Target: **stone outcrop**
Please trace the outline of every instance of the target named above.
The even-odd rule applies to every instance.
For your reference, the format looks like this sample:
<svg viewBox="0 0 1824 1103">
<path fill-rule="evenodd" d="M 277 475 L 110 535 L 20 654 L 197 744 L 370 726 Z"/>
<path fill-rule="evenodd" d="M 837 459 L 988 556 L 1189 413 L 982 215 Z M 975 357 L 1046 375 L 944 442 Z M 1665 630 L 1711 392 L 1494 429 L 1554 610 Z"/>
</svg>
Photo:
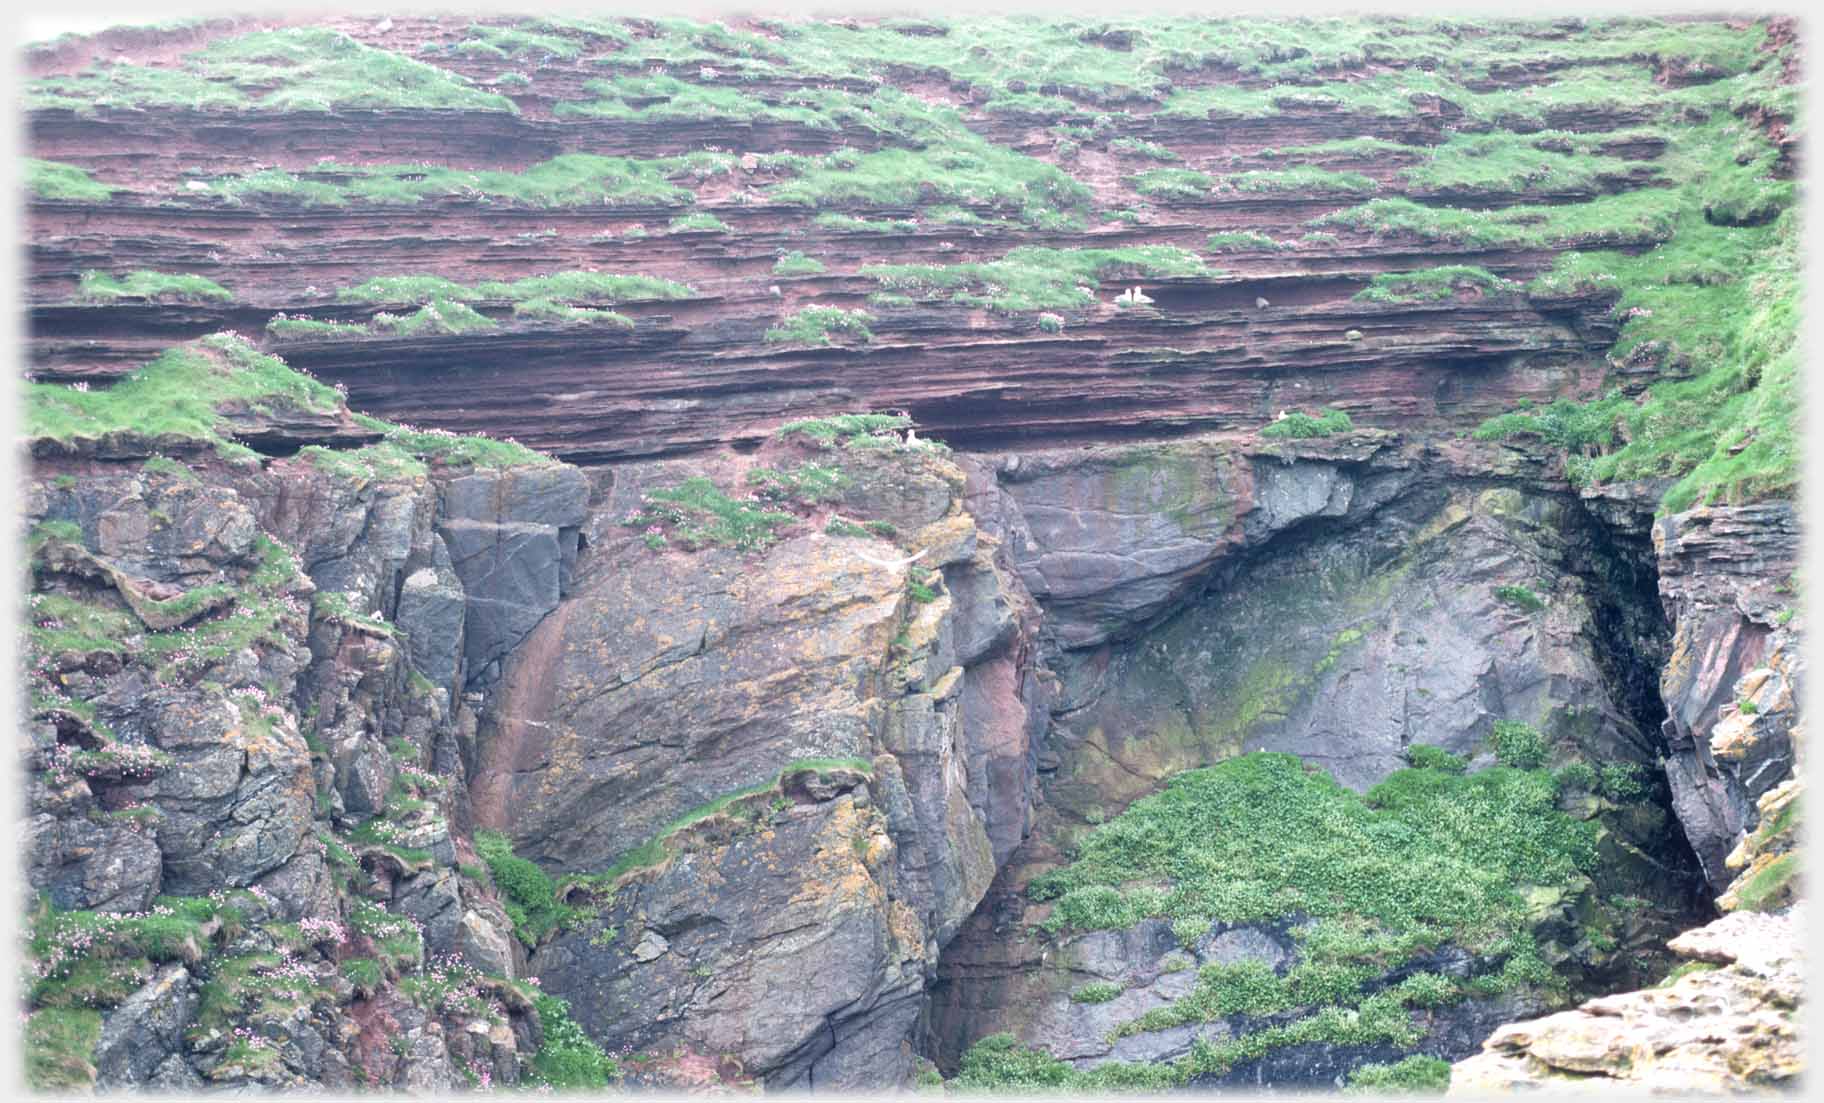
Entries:
<svg viewBox="0 0 1824 1103">
<path fill-rule="evenodd" d="M 608 1042 L 656 1049 L 662 1041 L 729 1055 L 768 1086 L 854 1088 L 911 1078 L 911 1032 L 935 958 L 974 909 L 1026 824 L 1033 754 L 1047 699 L 1034 670 L 1036 612 L 999 548 L 963 510 L 964 472 L 935 452 L 903 444 L 894 449 L 808 454 L 840 468 L 849 483 L 829 515 L 891 525 L 894 539 L 810 533 L 787 538 L 761 555 L 719 548 L 655 551 L 621 521 L 670 480 L 667 467 L 622 467 L 588 528 L 591 555 L 570 596 L 527 638 L 483 715 L 474 785 L 477 822 L 510 831 L 519 851 L 560 869 L 595 874 L 646 845 L 686 849 L 617 890 L 600 926 L 560 937 L 531 960 L 548 990 L 570 998 L 579 1020 Z M 792 791 L 794 762 L 870 764 L 866 778 L 837 766 L 835 787 Z M 673 838 L 668 827 L 756 787 L 777 795 L 777 807 L 749 795 L 705 823 Z M 784 443 L 757 453 L 754 463 L 787 470 L 807 455 Z M 928 598 L 914 592 L 910 570 L 932 571 Z M 717 473 L 730 484 L 745 477 L 733 466 Z"/>
<path fill-rule="evenodd" d="M 1725 860 L 1757 823 L 1756 802 L 1794 774 L 1793 728 L 1798 724 L 1797 703 L 1804 677 L 1796 577 L 1799 549 L 1797 520 L 1790 505 L 1774 503 L 1754 507 L 1701 509 L 1660 519 L 1653 533 L 1660 560 L 1660 588 L 1675 629 L 1672 650 L 1660 681 L 1666 708 L 1667 775 L 1673 789 L 1674 804 L 1713 891 L 1720 891 L 1733 878 Z"/>
<path fill-rule="evenodd" d="M 1520 1089 L 1568 1093 L 1608 1094 L 1618 1091 L 1715 1095 L 1792 1091 L 1806 1062 L 1797 1020 L 1804 989 L 1803 912 L 1796 910 L 1782 915 L 1736 912 L 1672 941 L 1671 949 L 1701 966 L 1663 987 L 1603 997 L 1549 1018 L 1501 1026 L 1485 1043 L 1483 1053 L 1454 1066 L 1450 1094 L 1473 1098 Z"/>
</svg>

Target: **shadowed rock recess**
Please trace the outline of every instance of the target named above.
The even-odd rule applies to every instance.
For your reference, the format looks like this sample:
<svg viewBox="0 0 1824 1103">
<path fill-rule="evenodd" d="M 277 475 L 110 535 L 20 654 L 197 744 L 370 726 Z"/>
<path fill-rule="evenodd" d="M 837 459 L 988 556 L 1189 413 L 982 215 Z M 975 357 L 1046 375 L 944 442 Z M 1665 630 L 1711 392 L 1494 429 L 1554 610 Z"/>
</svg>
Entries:
<svg viewBox="0 0 1824 1103">
<path fill-rule="evenodd" d="M 1165 1090 L 1792 1089 L 1800 1075 L 1802 642 L 1797 487 L 1799 40 L 1790 20 L 1085 19 L 661 19 L 260 15 L 122 28 L 28 45 L 25 480 L 25 1077 L 37 1090 Z"/>
</svg>

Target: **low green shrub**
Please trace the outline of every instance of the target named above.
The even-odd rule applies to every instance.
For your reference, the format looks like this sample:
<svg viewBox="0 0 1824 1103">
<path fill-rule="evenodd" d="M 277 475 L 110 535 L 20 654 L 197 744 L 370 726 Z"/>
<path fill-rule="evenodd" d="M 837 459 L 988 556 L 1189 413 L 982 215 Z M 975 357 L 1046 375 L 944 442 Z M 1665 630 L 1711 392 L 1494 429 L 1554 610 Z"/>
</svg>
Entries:
<svg viewBox="0 0 1824 1103">
<path fill-rule="evenodd" d="M 1493 742 L 1497 761 L 1502 765 L 1523 770 L 1537 769 L 1545 764 L 1549 753 L 1549 746 L 1545 738 L 1536 728 L 1519 721 L 1497 720 L 1493 726 Z"/>
<path fill-rule="evenodd" d="M 1353 430 L 1352 418 L 1343 410 L 1328 409 L 1316 416 L 1306 415 L 1301 410 L 1287 413 L 1260 429 L 1260 437 L 1268 439 L 1298 439 L 1323 437 Z"/>
</svg>

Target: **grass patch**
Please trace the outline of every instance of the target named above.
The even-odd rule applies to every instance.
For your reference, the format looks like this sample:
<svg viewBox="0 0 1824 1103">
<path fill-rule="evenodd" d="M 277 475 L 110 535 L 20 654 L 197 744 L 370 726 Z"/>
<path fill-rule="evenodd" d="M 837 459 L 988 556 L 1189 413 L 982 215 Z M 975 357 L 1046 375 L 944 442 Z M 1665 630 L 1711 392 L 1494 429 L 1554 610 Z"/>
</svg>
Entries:
<svg viewBox="0 0 1824 1103">
<path fill-rule="evenodd" d="M 1545 607 L 1545 602 L 1529 587 L 1514 585 L 1494 586 L 1493 593 L 1496 599 L 1528 613 L 1538 612 Z"/>
<path fill-rule="evenodd" d="M 1263 427 L 1259 432 L 1262 439 L 1304 439 L 1324 437 L 1353 430 L 1352 419 L 1345 411 L 1329 409 L 1315 416 L 1305 414 L 1301 411 L 1290 412 Z"/>
<path fill-rule="evenodd" d="M 111 302 L 126 298 L 188 302 L 233 301 L 232 293 L 215 282 L 199 276 L 164 273 L 141 270 L 118 277 L 97 271 L 86 271 L 80 276 L 78 294 L 80 299 L 93 302 Z"/>
<path fill-rule="evenodd" d="M 93 1059 L 102 1024 L 100 1011 L 82 1008 L 39 1009 L 30 1013 L 25 1023 L 24 1051 L 26 1084 L 35 1093 L 68 1093 L 84 1091 L 92 1087 L 96 1074 Z"/>
<path fill-rule="evenodd" d="M 826 272 L 826 267 L 822 262 L 807 256 L 802 251 L 794 250 L 779 258 L 772 270 L 774 275 L 789 276 L 816 275 Z"/>
<path fill-rule="evenodd" d="M 1141 246 L 1113 249 L 1059 249 L 1030 246 L 1012 250 L 997 262 L 951 265 L 873 265 L 862 268 L 859 274 L 873 278 L 884 290 L 917 298 L 1010 312 L 1080 308 L 1094 305 L 1099 279 L 1175 276 L 1215 276 L 1194 253 L 1171 246 Z"/>
<path fill-rule="evenodd" d="M 1281 243 L 1263 233 L 1255 231 L 1236 231 L 1234 232 L 1219 232 L 1208 235 L 1205 248 L 1213 252 L 1278 251 L 1294 247 L 1289 243 Z"/>
<path fill-rule="evenodd" d="M 236 336 L 218 334 L 171 350 L 109 387 L 84 390 L 53 384 L 31 384 L 26 388 L 26 435 L 63 441 L 96 440 L 110 433 L 133 432 L 148 436 L 172 436 L 210 443 L 226 455 L 245 456 L 249 451 L 235 443 L 218 409 L 231 402 L 247 403 L 258 409 L 292 408 L 317 414 L 333 414 L 342 407 L 336 391 L 291 369 L 275 357 L 264 355 Z"/>
<path fill-rule="evenodd" d="M 34 198 L 46 200 L 60 200 L 90 202 L 104 202 L 114 193 L 112 189 L 96 181 L 84 170 L 76 166 L 27 157 L 24 163 L 26 188 Z"/>
<path fill-rule="evenodd" d="M 764 551 L 780 539 L 780 530 L 797 522 L 794 515 L 729 497 L 708 479 L 700 476 L 689 478 L 677 486 L 649 491 L 642 496 L 642 508 L 622 522 L 631 527 L 662 530 L 667 540 L 675 540 L 692 551 L 715 545 L 745 551 Z"/>
<path fill-rule="evenodd" d="M 621 1077 L 616 1061 L 598 1046 L 569 1015 L 567 1000 L 541 993 L 532 1000 L 539 1019 L 542 1041 L 531 1062 L 532 1079 L 538 1084 L 562 1091 L 600 1091 Z"/>
<path fill-rule="evenodd" d="M 1515 293 L 1521 289 L 1519 285 L 1474 266 L 1452 265 L 1401 273 L 1382 273 L 1374 277 L 1368 286 L 1354 297 L 1356 301 L 1396 304 L 1434 302 L 1450 300 L 1463 293 L 1475 295 Z"/>
<path fill-rule="evenodd" d="M 1448 1090 L 1451 1072 L 1450 1063 L 1439 1058 L 1422 1055 L 1414 1055 L 1392 1064 L 1369 1064 L 1354 1070 L 1349 1076 L 1344 1089 L 1345 1094 L 1442 1095 Z"/>
<path fill-rule="evenodd" d="M 221 177 L 210 182 L 210 193 L 235 203 L 275 199 L 311 206 L 341 206 L 349 204 L 412 205 L 435 199 L 466 199 L 480 203 L 506 203 L 524 207 L 556 209 L 583 206 L 630 207 L 683 207 L 695 203 L 695 192 L 678 182 L 699 176 L 708 166 L 697 157 L 643 159 L 570 153 L 536 164 L 521 172 L 458 169 L 441 166 L 396 164 L 361 166 L 324 162 L 301 174 L 271 169 L 236 177 Z"/>
<path fill-rule="evenodd" d="M 794 436 L 802 437 L 824 448 L 846 445 L 850 447 L 873 447 L 899 440 L 900 432 L 913 426 L 912 419 L 907 415 L 878 413 L 857 413 L 788 422 L 774 431 L 774 436 L 782 438 Z"/>
<path fill-rule="evenodd" d="M 764 342 L 821 345 L 832 345 L 831 333 L 841 333 L 856 337 L 865 342 L 872 340 L 872 332 L 868 325 L 872 317 L 863 310 L 845 310 L 833 307 L 808 306 L 785 318 L 780 326 L 769 328 L 764 333 Z"/>
<path fill-rule="evenodd" d="M 1150 169 L 1128 178 L 1128 182 L 1139 194 L 1158 199 L 1198 199 L 1209 195 L 1215 181 L 1209 174 L 1187 169 Z"/>
<path fill-rule="evenodd" d="M 508 98 L 479 90 L 454 73 L 386 51 L 364 45 L 347 35 L 319 28 L 293 27 L 244 35 L 211 43 L 168 68 L 120 64 L 97 66 L 75 76 L 38 79 L 27 84 L 27 110 L 65 108 L 92 115 L 98 108 L 287 112 L 318 112 L 407 108 L 514 113 L 514 106 Z"/>
<path fill-rule="evenodd" d="M 1246 193 L 1283 193 L 1296 192 L 1315 195 L 1368 193 L 1377 190 L 1379 185 L 1375 180 L 1360 173 L 1328 170 L 1312 167 L 1303 166 L 1284 170 L 1255 170 L 1221 176 L 1216 184 L 1224 190 Z"/>
<path fill-rule="evenodd" d="M 586 304 L 615 304 L 633 301 L 665 301 L 686 298 L 695 293 L 689 286 L 658 277 L 583 271 L 566 271 L 511 281 L 486 281 L 470 287 L 438 276 L 420 275 L 378 277 L 337 290 L 337 299 L 346 302 L 425 304 L 416 314 L 402 316 L 378 314 L 366 331 L 405 337 L 419 332 L 465 332 L 494 327 L 494 323 L 469 307 L 468 303 L 505 301 L 514 303 L 515 317 L 632 326 L 632 320 L 616 312 L 591 309 Z M 303 332 L 316 336 L 332 336 L 343 333 L 340 328 L 330 334 L 311 327 Z"/>
<path fill-rule="evenodd" d="M 1555 787 L 1548 773 L 1500 766 L 1470 774 L 1427 766 L 1399 771 L 1362 796 L 1291 756 L 1256 752 L 1182 774 L 1081 839 L 1073 863 L 1033 879 L 1027 891 L 1034 901 L 1054 901 L 1046 929 L 1121 929 L 1149 916 L 1170 919 L 1179 941 L 1197 938 L 1214 922 L 1247 923 L 1300 914 L 1316 922 L 1298 929 L 1300 959 L 1283 975 L 1258 962 L 1204 967 L 1191 994 L 1116 1029 L 1119 1035 L 1238 1015 L 1273 1018 L 1236 1040 L 1197 1044 L 1188 1057 L 1169 1064 L 1105 1065 L 1082 1073 L 1004 1040 L 985 1040 L 962 1062 L 965 1086 L 1042 1085 L 1086 1090 L 1177 1085 L 1200 1073 L 1220 1073 L 1283 1046 L 1312 1042 L 1414 1046 L 1421 1038 L 1408 1009 L 1450 1004 L 1470 991 L 1487 994 L 1522 986 L 1556 993 L 1562 985 L 1541 958 L 1528 928 L 1523 888 L 1578 885 L 1596 862 L 1596 827 L 1557 812 Z M 1423 952 L 1450 943 L 1478 955 L 1473 975 L 1461 981 L 1431 973 L 1415 973 L 1392 987 L 1371 993 L 1367 983 Z"/>
<path fill-rule="evenodd" d="M 1158 144 L 1140 139 L 1122 137 L 1111 140 L 1108 146 L 1111 152 L 1144 158 L 1150 160 L 1168 163 L 1180 162 L 1183 157 L 1168 148 Z"/>
</svg>

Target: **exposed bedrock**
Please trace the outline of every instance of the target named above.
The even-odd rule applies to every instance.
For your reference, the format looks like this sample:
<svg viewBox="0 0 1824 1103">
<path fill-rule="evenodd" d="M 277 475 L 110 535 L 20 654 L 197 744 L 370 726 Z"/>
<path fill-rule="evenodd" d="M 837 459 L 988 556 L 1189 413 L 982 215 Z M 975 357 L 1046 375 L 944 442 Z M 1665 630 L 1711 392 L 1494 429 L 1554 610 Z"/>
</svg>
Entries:
<svg viewBox="0 0 1824 1103">
<path fill-rule="evenodd" d="M 1042 799 L 1033 830 L 941 963 L 927 1024 L 930 1053 L 947 1068 L 973 1040 L 1002 1030 L 1078 1064 L 1181 1056 L 1196 1037 L 1222 1038 L 1262 1024 L 1215 1022 L 1111 1038 L 1111 1029 L 1183 994 L 1211 947 L 1179 944 L 1167 925 L 1051 936 L 1038 929 L 1024 891 L 1029 878 L 1061 863 L 1073 839 L 1181 771 L 1260 749 L 1295 754 L 1361 792 L 1404 765 L 1408 747 L 1427 743 L 1489 766 L 1493 722 L 1523 720 L 1547 736 L 1551 762 L 1633 763 L 1652 773 L 1662 752 L 1658 695 L 1650 692 L 1671 633 L 1654 593 L 1654 556 L 1643 517 L 1588 501 L 1511 457 L 1450 443 L 1400 446 L 1390 433 L 1359 432 L 1317 444 L 1242 449 L 1213 440 L 979 458 L 970 497 L 985 529 L 1002 534 L 1026 585 L 1045 609 L 1045 655 L 1059 682 L 1050 731 L 1039 760 Z M 1652 901 L 1624 933 L 1624 944 L 1651 953 L 1692 916 L 1700 880 L 1676 824 L 1661 803 L 1586 800 L 1568 812 L 1600 823 L 1600 892 Z M 1301 1045 L 1234 1068 L 1224 1083 L 1327 1086 L 1354 1064 L 1398 1056 Z M 1570 899 L 1546 909 L 1539 930 L 1547 957 L 1584 984 L 1627 984 L 1635 966 L 1581 938 Z M 1465 1057 L 1496 1024 L 1538 1008 L 1479 1001 L 1431 1013 L 1421 1053 Z M 1267 929 L 1216 930 L 1221 945 L 1285 968 L 1292 952 Z M 1071 990 L 1098 979 L 1125 986 L 1111 1003 L 1074 1003 Z"/>
<path fill-rule="evenodd" d="M 1795 774 L 1793 743 L 1805 666 L 1797 622 L 1798 519 L 1789 503 L 1774 503 L 1738 508 L 1700 509 L 1659 519 L 1652 536 L 1660 558 L 1660 591 L 1676 627 L 1660 683 L 1665 705 L 1666 772 L 1676 810 L 1713 892 L 1722 890 L 1734 877 L 1725 860 L 1757 824 L 1756 802 Z"/>
<path fill-rule="evenodd" d="M 684 472 L 670 465 L 620 466 L 608 474 L 584 532 L 592 550 L 569 595 L 514 653 L 484 709 L 470 776 L 477 823 L 510 831 L 519 852 L 569 872 L 632 868 L 597 925 L 560 935 L 531 962 L 547 990 L 570 998 L 576 1017 L 609 1047 L 670 1044 L 729 1057 L 770 1086 L 876 1087 L 910 1078 L 912 1023 L 939 949 L 953 937 L 1027 828 L 1036 746 L 1050 698 L 1034 667 L 1036 610 L 998 548 L 962 509 L 963 472 L 933 452 L 904 448 L 842 455 L 852 483 L 835 511 L 896 526 L 897 540 L 800 534 L 757 556 L 713 546 L 688 555 L 654 552 L 624 520 L 648 492 L 677 482 Z M 674 833 L 682 854 L 642 870 L 638 851 Z M 936 572 L 930 601 L 909 587 L 906 557 Z M 808 785 L 793 763 L 810 763 L 833 779 Z M 738 478 L 749 461 L 733 456 L 712 475 Z"/>
</svg>

